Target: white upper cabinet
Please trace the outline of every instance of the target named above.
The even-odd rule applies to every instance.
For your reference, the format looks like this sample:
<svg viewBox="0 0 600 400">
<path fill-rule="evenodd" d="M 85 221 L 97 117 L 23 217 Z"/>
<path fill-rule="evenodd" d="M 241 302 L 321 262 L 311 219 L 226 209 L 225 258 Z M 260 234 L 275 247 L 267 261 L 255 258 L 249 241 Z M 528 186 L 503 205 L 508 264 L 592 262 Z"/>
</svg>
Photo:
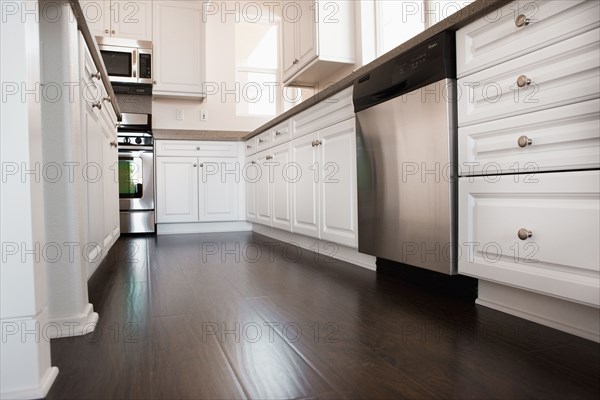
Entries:
<svg viewBox="0 0 600 400">
<path fill-rule="evenodd" d="M 306 1 L 284 0 L 282 8 L 282 36 L 281 45 L 283 80 L 286 85 L 311 85 L 329 76 L 342 66 L 355 63 L 354 14 L 354 2 L 346 1 Z"/>
<path fill-rule="evenodd" d="M 125 0 L 114 1 L 92 0 L 81 0 L 81 6 L 92 35 L 97 36 L 111 37 L 150 41 L 152 40 L 152 1 L 148 0 L 129 1 Z"/>
<path fill-rule="evenodd" d="M 153 53 L 154 57 L 153 68 L 155 82 L 153 92 L 155 97 L 168 97 L 196 99 L 201 99 L 205 97 L 203 88 L 205 79 L 205 25 L 203 19 L 203 2 L 197 1 L 154 1 L 153 22 Z"/>
</svg>

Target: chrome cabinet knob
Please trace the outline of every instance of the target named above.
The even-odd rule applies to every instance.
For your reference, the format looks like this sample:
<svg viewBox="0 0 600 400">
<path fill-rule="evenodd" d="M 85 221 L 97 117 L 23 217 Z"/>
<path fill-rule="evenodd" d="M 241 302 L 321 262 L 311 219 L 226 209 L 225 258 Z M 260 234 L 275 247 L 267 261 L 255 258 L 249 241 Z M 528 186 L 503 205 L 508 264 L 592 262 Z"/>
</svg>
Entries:
<svg viewBox="0 0 600 400">
<path fill-rule="evenodd" d="M 277 131 L 275 132 L 275 136 L 280 136 L 281 134 L 281 132 Z"/>
<path fill-rule="evenodd" d="M 520 88 L 522 88 L 531 84 L 531 79 L 524 75 L 522 75 L 517 78 L 517 86 Z"/>
<path fill-rule="evenodd" d="M 103 100 L 104 101 L 106 101 L 111 102 L 112 100 L 110 96 L 106 96 L 108 97 L 104 97 Z"/>
<path fill-rule="evenodd" d="M 266 160 L 272 160 L 273 158 L 273 156 L 269 156 L 271 155 L 267 156 L 266 155 Z"/>
<path fill-rule="evenodd" d="M 112 30 L 111 33 L 112 34 L 116 34 L 116 30 Z"/>
<path fill-rule="evenodd" d="M 94 78 L 99 80 L 100 78 L 101 80 L 101 74 L 98 70 L 96 73 L 92 73 L 90 77 L 91 79 L 95 79 Z"/>
<path fill-rule="evenodd" d="M 298 59 L 294 59 L 293 62 L 294 65 L 299 63 L 299 60 Z"/>
<path fill-rule="evenodd" d="M 257 163 L 257 162 L 253 160 L 252 162 L 251 160 L 251 164 L 253 164 L 253 165 Z"/>
<path fill-rule="evenodd" d="M 259 139 L 258 142 L 260 143 L 264 143 L 264 139 Z"/>
<path fill-rule="evenodd" d="M 200 150 L 201 149 L 199 145 L 198 147 L 197 145 L 196 150 Z"/>
<path fill-rule="evenodd" d="M 98 108 L 100 110 L 102 109 L 102 105 L 101 101 L 99 101 L 97 102 L 92 104 L 92 108 Z"/>
<path fill-rule="evenodd" d="M 118 146 L 117 142 L 115 141 L 111 141 L 110 144 L 111 147 L 117 148 Z"/>
<path fill-rule="evenodd" d="M 322 141 L 318 140 L 316 140 L 312 142 L 312 147 L 316 147 L 320 145 L 322 145 Z"/>
<path fill-rule="evenodd" d="M 515 22 L 516 27 L 520 28 L 521 27 L 529 25 L 530 21 L 531 20 L 524 15 L 525 14 L 521 14 L 516 17 Z"/>
<path fill-rule="evenodd" d="M 200 163 L 199 166 L 201 168 L 203 168 L 204 164 L 202 163 Z"/>
<path fill-rule="evenodd" d="M 524 148 L 532 144 L 532 139 L 528 138 L 527 136 L 523 135 L 518 138 L 518 146 L 522 148 Z"/>
<path fill-rule="evenodd" d="M 524 228 L 520 228 L 518 232 L 518 236 L 520 240 L 527 240 L 527 239 L 532 237 L 532 232 Z"/>
<path fill-rule="evenodd" d="M 110 30 L 109 29 L 105 29 L 105 34 L 109 34 L 110 32 Z"/>
<path fill-rule="evenodd" d="M 157 83 L 156 79 L 155 81 L 154 79 L 153 84 L 156 85 Z"/>
<path fill-rule="evenodd" d="M 196 162 L 195 164 L 194 162 L 193 167 L 197 167 L 198 166 Z"/>
<path fill-rule="evenodd" d="M 253 147 L 249 145 L 246 146 L 247 149 L 251 149 Z"/>
</svg>

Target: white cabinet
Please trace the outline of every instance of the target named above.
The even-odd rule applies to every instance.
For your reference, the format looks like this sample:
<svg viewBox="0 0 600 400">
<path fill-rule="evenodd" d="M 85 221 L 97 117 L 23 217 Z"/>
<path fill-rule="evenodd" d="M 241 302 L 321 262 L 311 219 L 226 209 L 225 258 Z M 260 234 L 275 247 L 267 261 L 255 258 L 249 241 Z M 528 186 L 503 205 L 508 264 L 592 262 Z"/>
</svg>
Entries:
<svg viewBox="0 0 600 400">
<path fill-rule="evenodd" d="M 198 221 L 199 210 L 198 205 L 199 192 L 198 191 L 198 178 L 197 157 L 156 157 L 156 178 L 157 198 L 156 211 L 158 223 L 170 223 Z"/>
<path fill-rule="evenodd" d="M 345 65 L 355 64 L 354 17 L 354 2 L 342 1 L 304 1 L 284 0 L 283 5 L 282 32 L 281 49 L 283 64 L 283 79 L 285 84 L 292 85 L 311 85 L 331 75 Z"/>
<path fill-rule="evenodd" d="M 92 35 L 100 36 L 133 39 L 138 40 L 152 41 L 152 0 L 138 0 L 134 1 L 124 0 L 114 1 L 92 0 L 81 0 L 82 9 Z"/>
<path fill-rule="evenodd" d="M 319 237 L 319 192 L 320 188 L 319 179 L 319 154 L 315 145 L 318 138 L 318 132 L 302 137 L 291 142 L 291 149 L 292 161 L 298 168 L 300 175 L 292 185 L 293 210 L 292 229 L 293 232 L 315 237 Z"/>
<path fill-rule="evenodd" d="M 291 231 L 292 213 L 292 201 L 291 197 L 292 191 L 292 182 L 295 177 L 295 170 L 291 170 L 291 147 L 290 143 L 285 143 L 270 150 L 272 165 L 272 182 L 271 186 L 272 206 L 272 227 L 288 231 Z"/>
<path fill-rule="evenodd" d="M 184 141 L 156 141 L 156 191 L 157 201 L 156 205 L 157 223 L 223 222 L 228 221 L 238 221 L 240 217 L 240 200 L 243 171 L 238 156 L 240 147 L 237 143 Z M 190 154 L 202 154 L 198 156 L 190 156 Z"/>
<path fill-rule="evenodd" d="M 91 275 L 120 235 L 118 181 L 118 162 L 116 120 L 115 114 L 110 102 L 101 100 L 106 97 L 106 91 L 101 81 L 93 77 L 97 72 L 93 61 L 81 35 L 79 48 L 80 54 L 81 109 L 82 155 L 84 162 L 82 172 L 85 185 L 86 244 L 83 248 L 84 258 L 88 263 L 88 274 Z"/>
<path fill-rule="evenodd" d="M 205 73 L 205 25 L 203 19 L 203 1 L 174 1 L 154 1 L 153 22 L 153 73 L 155 81 L 153 91 L 154 97 L 173 97 L 178 98 L 201 99 L 205 97 L 204 89 Z"/>
<path fill-rule="evenodd" d="M 270 165 L 272 159 L 267 150 L 256 155 L 256 160 L 258 167 L 259 165 L 260 172 L 256 186 L 256 222 L 262 223 L 267 225 L 271 225 L 272 210 L 271 181 L 271 170 Z"/>
<path fill-rule="evenodd" d="M 459 227 L 459 241 L 462 252 L 459 263 L 459 273 L 477 277 L 595 306 L 600 305 L 600 251 L 598 245 L 600 241 L 600 171 L 591 171 L 551 173 L 531 175 L 513 175 L 465 178 L 461 179 L 459 185 L 459 213 L 461 220 Z"/>
</svg>

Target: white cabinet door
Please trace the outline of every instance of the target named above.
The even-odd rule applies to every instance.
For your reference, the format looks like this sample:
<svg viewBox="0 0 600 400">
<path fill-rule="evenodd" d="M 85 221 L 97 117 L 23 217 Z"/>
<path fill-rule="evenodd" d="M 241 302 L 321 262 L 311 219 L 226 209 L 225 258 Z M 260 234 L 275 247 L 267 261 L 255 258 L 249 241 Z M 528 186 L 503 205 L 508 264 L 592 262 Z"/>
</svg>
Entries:
<svg viewBox="0 0 600 400">
<path fill-rule="evenodd" d="M 290 163 L 291 159 L 290 154 L 290 143 L 286 143 L 276 147 L 270 151 L 273 158 L 273 168 L 272 187 L 271 191 L 272 195 L 272 226 L 284 230 L 291 231 L 291 182 L 295 171 L 291 169 Z"/>
<path fill-rule="evenodd" d="M 198 222 L 198 159 L 194 157 L 157 157 L 156 169 L 157 199 L 156 210 L 158 223 Z"/>
<path fill-rule="evenodd" d="M 111 2 L 102 0 L 80 0 L 84 18 L 85 18 L 90 31 L 93 36 L 110 36 L 111 28 L 111 10 L 110 8 Z"/>
<path fill-rule="evenodd" d="M 281 45 L 282 57 L 282 72 L 284 81 L 288 79 L 297 72 L 296 51 L 296 23 L 283 17 L 282 24 Z"/>
<path fill-rule="evenodd" d="M 271 225 L 272 207 L 271 185 L 270 180 L 271 182 L 270 172 L 271 170 L 269 165 L 271 160 L 266 160 L 269 155 L 268 151 L 257 154 L 256 159 L 259 170 L 259 178 L 256 184 L 256 203 L 257 213 L 256 222 L 267 225 Z"/>
<path fill-rule="evenodd" d="M 82 104 L 84 108 L 82 115 L 85 140 L 85 166 L 83 170 L 83 177 L 87 187 L 87 237 L 84 249 L 85 253 L 84 258 L 89 261 L 90 272 L 93 271 L 100 260 L 104 241 L 105 224 L 104 223 L 104 205 L 103 182 L 102 178 L 103 170 L 103 160 L 104 156 L 103 151 L 104 140 L 100 125 L 100 112 L 90 106 L 85 100 Z"/>
<path fill-rule="evenodd" d="M 112 13 L 113 17 L 111 23 L 111 36 L 115 37 L 151 41 L 152 39 L 152 1 L 137 1 L 121 0 L 112 2 Z"/>
<path fill-rule="evenodd" d="M 153 56 L 154 78 L 157 82 L 154 87 L 154 96 L 196 97 L 203 98 L 203 88 L 205 69 L 205 59 L 204 55 L 205 41 L 203 15 L 203 2 L 179 1 L 155 1 L 153 13 Z"/>
<path fill-rule="evenodd" d="M 600 223 L 600 171 L 588 171 L 459 178 L 459 241 L 462 255 L 459 259 L 459 273 L 579 302 L 597 307 L 600 303 Z"/>
<path fill-rule="evenodd" d="M 295 140 L 291 142 L 292 163 L 293 161 L 300 172 L 300 177 L 292 186 L 293 210 L 292 231 L 298 233 L 317 238 L 319 237 L 319 178 L 318 153 L 314 144 L 318 137 L 318 133 L 313 133 Z"/>
<path fill-rule="evenodd" d="M 257 158 L 254 156 L 248 158 L 242 175 L 244 180 L 246 193 L 245 192 L 246 204 L 246 219 L 251 222 L 257 222 L 257 184 L 260 177 L 260 170 L 258 166 Z"/>
<path fill-rule="evenodd" d="M 239 219 L 238 216 L 239 174 L 236 173 L 237 164 L 237 160 L 226 161 L 218 159 L 214 159 L 198 158 L 199 188 L 199 222 L 220 221 L 235 221 Z"/>
<path fill-rule="evenodd" d="M 357 193 L 355 119 L 353 118 L 324 129 L 320 132 L 318 145 L 320 165 L 319 169 L 321 173 L 320 179 L 321 189 L 320 204 L 321 218 L 320 227 L 321 239 L 353 247 L 357 247 Z"/>
<path fill-rule="evenodd" d="M 114 125 L 110 126 L 105 119 L 101 118 L 100 128 L 102 141 L 103 173 L 103 186 L 104 228 L 103 248 L 109 248 L 119 235 L 120 229 L 119 206 L 118 183 L 118 154 L 116 146 L 116 139 Z"/>
<path fill-rule="evenodd" d="M 295 4 L 299 4 L 301 9 L 301 17 L 297 25 L 297 49 L 298 69 L 301 69 L 307 65 L 317 57 L 318 53 L 316 38 L 317 20 L 315 17 L 316 6 L 314 1 L 300 1 Z M 320 18 L 324 18 L 324 16 L 319 16 Z M 334 40 L 333 38 L 329 38 L 329 40 Z"/>
</svg>

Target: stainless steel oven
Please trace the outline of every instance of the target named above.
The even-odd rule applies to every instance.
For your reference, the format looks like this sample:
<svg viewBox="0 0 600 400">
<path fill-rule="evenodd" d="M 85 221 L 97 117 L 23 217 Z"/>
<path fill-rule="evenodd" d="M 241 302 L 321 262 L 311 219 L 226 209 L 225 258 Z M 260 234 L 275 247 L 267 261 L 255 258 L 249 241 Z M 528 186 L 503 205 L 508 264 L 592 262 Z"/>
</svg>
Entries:
<svg viewBox="0 0 600 400">
<path fill-rule="evenodd" d="M 119 174 L 119 194 L 121 233 L 155 233 L 155 227 L 154 155 L 154 148 L 151 127 L 151 114 L 140 114 L 122 113 L 122 121 L 118 130 Z"/>
</svg>

